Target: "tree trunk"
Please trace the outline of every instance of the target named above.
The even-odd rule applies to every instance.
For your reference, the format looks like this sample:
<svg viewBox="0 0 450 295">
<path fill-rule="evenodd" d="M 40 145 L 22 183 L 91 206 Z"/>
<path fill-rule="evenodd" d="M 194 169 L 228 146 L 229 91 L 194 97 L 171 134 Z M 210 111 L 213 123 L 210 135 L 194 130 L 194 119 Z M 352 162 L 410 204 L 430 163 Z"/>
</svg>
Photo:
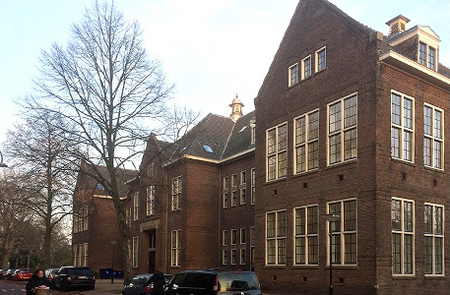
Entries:
<svg viewBox="0 0 450 295">
<path fill-rule="evenodd" d="M 16 239 L 12 236 L 8 237 L 7 236 L 4 246 L 5 251 L 2 261 L 2 267 L 3 269 L 7 269 L 10 268 L 9 263 L 10 258 L 13 247 L 15 240 Z"/>
</svg>

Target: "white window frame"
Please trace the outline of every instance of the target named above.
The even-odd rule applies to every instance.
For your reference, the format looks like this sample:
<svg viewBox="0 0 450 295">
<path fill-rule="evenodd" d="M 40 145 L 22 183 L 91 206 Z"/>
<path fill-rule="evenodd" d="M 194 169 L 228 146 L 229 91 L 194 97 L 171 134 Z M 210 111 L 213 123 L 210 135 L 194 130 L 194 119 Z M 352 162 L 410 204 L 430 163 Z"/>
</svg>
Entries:
<svg viewBox="0 0 450 295">
<path fill-rule="evenodd" d="M 417 62 L 421 65 L 425 67 L 434 71 L 438 71 L 438 64 L 439 66 L 438 57 L 438 51 L 437 47 L 432 46 L 423 40 L 419 39 L 418 45 L 417 56 Z M 425 55 L 424 64 L 421 63 L 420 53 L 421 53 L 420 47 L 421 43 L 425 45 Z M 429 58 L 430 48 L 434 49 L 434 67 L 430 67 L 430 60 Z"/>
<path fill-rule="evenodd" d="M 146 215 L 149 216 L 154 215 L 155 213 L 155 200 L 156 188 L 155 184 L 152 184 L 152 185 L 146 188 L 146 193 L 147 197 L 146 204 Z"/>
<path fill-rule="evenodd" d="M 299 80 L 299 75 L 298 63 L 294 63 L 296 64 L 291 65 L 288 70 L 288 86 L 291 87 L 298 84 Z M 296 74 L 294 82 L 293 80 L 294 76 L 293 73 L 293 69 L 296 69 Z"/>
<path fill-rule="evenodd" d="M 235 229 L 231 229 L 230 244 L 231 245 L 235 246 L 236 244 L 237 246 L 237 230 Z"/>
<path fill-rule="evenodd" d="M 358 266 L 358 203 L 356 198 L 350 198 L 348 199 L 338 200 L 327 202 L 327 206 L 326 210 L 327 214 L 330 214 L 330 205 L 333 204 L 340 203 L 340 217 L 338 221 L 340 230 L 338 231 L 333 231 L 332 235 L 339 235 L 340 241 L 340 263 L 333 262 L 333 266 L 337 265 L 345 267 L 350 266 Z M 345 235 L 350 234 L 355 234 L 356 252 L 356 263 L 345 263 L 345 251 L 346 247 L 345 239 Z M 345 230 L 345 208 L 344 203 L 354 201 L 356 206 L 355 211 L 355 220 L 356 224 L 355 226 L 355 230 Z M 330 265 L 330 249 L 331 245 L 330 236 L 330 222 L 327 222 L 326 226 L 327 230 L 327 265 Z"/>
<path fill-rule="evenodd" d="M 228 208 L 228 204 L 229 190 L 227 186 L 228 180 L 228 176 L 224 176 L 222 180 L 222 208 Z"/>
<path fill-rule="evenodd" d="M 266 130 L 266 181 L 269 182 L 274 181 L 279 179 L 283 179 L 287 177 L 288 157 L 288 131 L 289 133 L 287 121 L 277 125 L 273 127 Z M 285 148 L 280 149 L 279 144 L 279 131 L 281 127 L 287 128 L 285 134 L 286 138 Z M 281 154 L 285 154 L 286 168 L 286 175 L 280 175 L 280 164 L 279 159 Z M 274 130 L 275 134 L 274 141 L 275 139 L 274 151 L 269 154 L 269 132 Z M 274 157 L 275 161 L 275 175 L 273 179 L 269 179 L 269 168 L 270 158 Z"/>
<path fill-rule="evenodd" d="M 172 211 L 176 211 L 181 210 L 181 206 L 180 204 L 182 193 L 182 186 L 183 188 L 182 181 L 182 175 L 175 177 L 172 180 L 172 194 L 171 207 Z"/>
<path fill-rule="evenodd" d="M 432 272 L 427 274 L 424 266 L 425 276 L 435 277 L 433 276 L 441 277 L 445 276 L 445 235 L 444 237 L 445 229 L 445 206 L 437 204 L 429 203 L 425 203 L 423 207 L 428 206 L 432 207 L 432 212 L 431 216 L 432 220 L 432 232 L 427 232 L 425 228 L 425 221 L 424 224 L 424 234 L 425 238 L 432 238 L 431 252 L 432 258 Z M 442 239 L 441 252 L 442 273 L 436 273 L 436 246 L 435 248 L 436 239 Z M 435 213 L 436 208 L 440 208 L 442 210 L 441 223 L 441 234 L 436 233 L 436 218 Z M 424 242 L 424 249 L 426 252 L 426 247 Z M 425 209 L 424 212 L 425 215 Z"/>
<path fill-rule="evenodd" d="M 424 142 L 426 138 L 431 141 L 431 151 L 430 155 L 431 159 L 431 165 L 425 164 L 425 143 L 424 146 L 424 166 L 430 168 L 437 169 L 443 171 L 444 169 L 444 165 L 445 145 L 444 147 L 445 139 L 444 141 L 445 133 L 445 125 L 444 121 L 445 115 L 444 110 L 433 105 L 428 103 L 424 103 Z M 431 135 L 425 134 L 425 108 L 431 108 Z M 440 129 L 441 131 L 441 138 L 437 137 L 435 133 L 435 113 L 440 111 L 441 115 Z M 434 146 L 436 142 L 439 142 L 441 146 L 439 168 L 436 162 Z"/>
<path fill-rule="evenodd" d="M 83 252 L 83 261 L 82 266 L 86 267 L 87 265 L 88 267 L 88 243 L 84 243 Z"/>
<path fill-rule="evenodd" d="M 266 212 L 265 223 L 265 266 L 286 266 L 287 256 L 287 232 L 286 234 L 287 228 L 287 210 L 284 209 L 282 210 Z M 272 237 L 268 237 L 268 214 L 275 214 L 275 235 Z M 269 241 L 275 241 L 275 263 L 269 263 L 268 258 L 268 245 Z M 278 233 L 279 214 L 284 212 L 285 216 L 285 231 L 284 235 Z M 279 261 L 279 242 L 284 240 L 285 248 L 284 258 L 285 262 L 284 263 Z"/>
<path fill-rule="evenodd" d="M 135 221 L 139 219 L 139 191 L 138 191 L 133 194 L 133 205 L 134 211 L 133 220 Z"/>
<path fill-rule="evenodd" d="M 222 230 L 222 246 L 226 247 L 227 245 L 228 247 L 228 231 L 226 230 Z"/>
<path fill-rule="evenodd" d="M 239 229 L 239 241 L 240 245 L 245 245 L 246 243 L 246 228 L 244 227 Z"/>
<path fill-rule="evenodd" d="M 251 167 L 251 205 L 254 205 L 255 203 L 256 191 L 255 191 L 256 173 L 254 166 L 252 169 Z"/>
<path fill-rule="evenodd" d="M 230 264 L 232 265 L 236 265 L 237 261 L 237 249 L 233 248 L 232 250 L 231 248 L 231 256 L 230 260 L 231 258 Z"/>
<path fill-rule="evenodd" d="M 171 267 L 180 267 L 181 242 L 180 235 L 181 230 L 179 229 L 177 230 L 172 230 L 171 233 Z"/>
<path fill-rule="evenodd" d="M 240 265 L 245 265 L 246 257 L 246 250 L 245 248 L 241 248 L 240 247 L 239 252 L 240 256 L 239 254 Z"/>
<path fill-rule="evenodd" d="M 391 158 L 398 160 L 403 161 L 410 163 L 414 163 L 415 157 L 415 101 L 414 97 L 410 96 L 394 90 L 391 90 L 391 95 L 390 99 L 391 105 Z M 400 124 L 394 124 L 392 116 L 392 99 L 393 95 L 400 96 Z M 404 101 L 409 99 L 412 103 L 412 113 L 411 124 L 412 128 L 404 127 Z M 411 133 L 411 160 L 405 159 L 403 150 L 404 140 L 404 133 L 406 132 Z M 392 140 L 393 136 L 392 131 L 394 128 L 399 130 L 399 157 L 393 156 L 392 147 Z"/>
<path fill-rule="evenodd" d="M 247 196 L 246 183 L 246 170 L 244 170 L 240 172 L 240 205 L 245 205 L 246 203 Z"/>
<path fill-rule="evenodd" d="M 75 266 L 79 266 L 77 265 L 78 259 L 78 245 L 73 245 L 73 265 Z"/>
<path fill-rule="evenodd" d="M 308 78 L 312 76 L 312 59 L 311 54 L 301 60 L 301 80 L 307 79 Z M 305 63 L 308 58 L 309 60 L 309 76 L 306 76 L 305 65 Z"/>
<path fill-rule="evenodd" d="M 223 249 L 222 250 L 222 265 L 227 265 L 228 255 L 228 250 L 229 249 L 225 248 Z"/>
<path fill-rule="evenodd" d="M 256 134 L 256 125 L 255 123 L 251 121 L 250 125 L 251 131 L 251 144 L 253 145 L 255 144 Z"/>
<path fill-rule="evenodd" d="M 328 166 L 336 165 L 342 163 L 353 161 L 358 158 L 358 106 L 359 108 L 358 99 L 358 92 L 353 92 L 355 93 L 350 94 L 332 102 L 327 105 L 327 162 Z M 356 124 L 345 128 L 345 100 L 356 97 L 356 120 Z M 356 152 L 355 156 L 347 159 L 345 157 L 345 133 L 354 130 L 355 130 L 356 134 Z M 339 129 L 332 132 L 330 132 L 330 107 L 340 102 L 340 125 Z M 331 149 L 330 145 L 332 137 L 337 136 L 335 135 L 340 135 L 340 158 L 338 161 L 331 163 L 330 157 Z"/>
<path fill-rule="evenodd" d="M 309 145 L 316 143 L 319 147 L 320 127 L 320 114 L 319 109 L 315 109 L 311 111 L 294 118 L 293 122 L 294 126 L 294 136 L 293 140 L 294 146 L 294 174 L 298 174 L 313 170 L 317 170 L 319 166 L 311 168 L 309 166 Z M 318 135 L 317 138 L 310 139 L 309 136 L 310 116 L 315 113 L 317 113 L 318 119 L 318 127 L 317 131 Z M 304 117 L 305 121 L 305 141 L 298 143 L 297 140 L 297 120 L 298 120 Z M 305 171 L 298 171 L 297 166 L 298 163 L 297 150 L 299 148 L 304 146 L 305 154 Z M 320 160 L 318 156 L 318 161 Z"/>
<path fill-rule="evenodd" d="M 133 247 L 132 252 L 132 267 L 134 268 L 138 268 L 139 262 L 139 237 L 133 237 L 133 241 L 132 246 Z"/>
<path fill-rule="evenodd" d="M 315 71 L 316 73 L 324 70 L 327 68 L 327 53 L 326 46 L 321 47 L 323 48 L 318 49 L 315 53 Z M 324 50 L 325 52 L 325 66 L 323 68 L 319 69 L 319 53 Z"/>
<path fill-rule="evenodd" d="M 401 273 L 394 273 L 394 262 L 392 265 L 392 276 L 415 276 L 415 216 L 415 201 L 413 200 L 393 197 L 391 201 L 391 236 L 393 237 L 394 234 L 401 234 L 401 241 L 400 245 L 401 251 Z M 412 273 L 405 273 L 405 239 L 404 240 L 405 235 L 412 235 L 412 259 L 411 263 Z M 392 201 L 401 201 L 400 209 L 400 213 L 401 229 L 399 230 L 394 230 L 392 227 Z M 404 214 L 404 204 L 407 202 L 412 204 L 412 231 L 408 232 L 404 230 L 404 225 L 405 221 Z M 393 248 L 391 249 L 391 257 L 393 255 Z M 392 243 L 391 241 L 391 247 L 392 248 Z M 393 263 L 393 257 L 392 258 Z"/>
<path fill-rule="evenodd" d="M 294 227 L 293 247 L 294 255 L 294 265 L 299 266 L 308 266 L 306 265 L 318 266 L 319 258 L 319 249 L 320 245 L 319 236 L 319 208 L 318 204 L 313 204 L 311 205 L 296 207 L 293 209 L 293 213 L 294 219 L 293 217 Z M 316 207 L 317 213 L 317 233 L 309 233 L 308 224 L 308 209 Z M 305 263 L 298 263 L 296 257 L 297 257 L 296 240 L 300 238 L 305 238 Z M 309 262 L 309 238 L 317 238 L 317 246 L 318 250 L 317 257 L 317 263 Z M 304 209 L 305 211 L 305 230 L 304 234 L 297 233 L 297 210 Z"/>
</svg>

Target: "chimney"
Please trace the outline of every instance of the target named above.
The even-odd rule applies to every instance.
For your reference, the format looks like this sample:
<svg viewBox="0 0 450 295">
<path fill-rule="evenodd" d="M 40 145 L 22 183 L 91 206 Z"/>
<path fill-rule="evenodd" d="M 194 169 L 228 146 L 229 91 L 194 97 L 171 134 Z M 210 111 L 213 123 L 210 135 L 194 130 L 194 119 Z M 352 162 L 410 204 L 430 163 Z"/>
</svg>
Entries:
<svg viewBox="0 0 450 295">
<path fill-rule="evenodd" d="M 398 16 L 394 18 L 387 22 L 386 23 L 390 28 L 388 37 L 389 36 L 390 37 L 403 32 L 406 31 L 406 22 L 407 24 L 410 20 L 404 16 L 402 15 L 398 15 Z"/>
<path fill-rule="evenodd" d="M 244 106 L 240 100 L 237 94 L 236 93 L 236 97 L 235 97 L 230 105 L 231 108 L 232 106 L 232 112 L 229 118 L 235 122 L 240 118 L 243 116 L 242 111 L 242 107 Z"/>
</svg>

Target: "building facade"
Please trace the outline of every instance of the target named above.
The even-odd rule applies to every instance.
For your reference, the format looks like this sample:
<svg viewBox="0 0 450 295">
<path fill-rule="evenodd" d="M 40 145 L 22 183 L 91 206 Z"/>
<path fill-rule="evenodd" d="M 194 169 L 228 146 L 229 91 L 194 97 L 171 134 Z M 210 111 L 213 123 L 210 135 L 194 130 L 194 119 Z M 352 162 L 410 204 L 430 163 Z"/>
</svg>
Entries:
<svg viewBox="0 0 450 295">
<path fill-rule="evenodd" d="M 354 20 L 326 0 L 301 0 L 298 5 L 255 101 L 255 111 L 243 116 L 241 102 L 237 96 L 231 104 L 232 112 L 229 118 L 209 114 L 176 143 L 168 144 L 151 135 L 140 168 L 140 176 L 131 183 L 131 197 L 126 199 L 133 273 L 154 272 L 157 268 L 173 274 L 185 269 L 220 267 L 256 270 L 263 289 L 308 294 L 324 294 L 328 291 L 330 263 L 333 269 L 334 294 L 424 294 L 430 292 L 447 295 L 450 285 L 449 222 L 450 194 L 448 141 L 450 137 L 445 122 L 449 122 L 450 70 L 439 62 L 439 36 L 428 26 L 407 27 L 409 20 L 401 15 L 387 22 L 389 33 L 385 35 Z M 338 221 L 326 221 L 327 214 L 337 217 Z"/>
</svg>

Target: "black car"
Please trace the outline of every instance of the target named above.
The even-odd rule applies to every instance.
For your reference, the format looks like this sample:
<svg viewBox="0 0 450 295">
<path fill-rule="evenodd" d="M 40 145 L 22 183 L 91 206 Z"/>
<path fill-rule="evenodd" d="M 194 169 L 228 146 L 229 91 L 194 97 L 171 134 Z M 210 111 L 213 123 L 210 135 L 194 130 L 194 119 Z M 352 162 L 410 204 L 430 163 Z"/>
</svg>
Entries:
<svg viewBox="0 0 450 295">
<path fill-rule="evenodd" d="M 93 270 L 87 267 L 62 266 L 59 270 L 53 277 L 52 281 L 56 288 L 61 290 L 65 290 L 70 289 L 76 287 L 85 287 L 89 288 L 93 290 L 95 289 L 95 276 Z"/>
<path fill-rule="evenodd" d="M 166 295 L 232 295 L 236 294 L 243 295 L 261 295 L 260 285 L 255 273 L 250 271 L 224 270 L 216 270 L 197 270 L 183 271 L 173 277 L 166 290 Z"/>
<path fill-rule="evenodd" d="M 124 288 L 122 292 L 123 295 L 151 295 L 152 293 L 152 285 L 150 282 L 151 277 L 152 279 L 153 273 L 148 273 L 146 274 L 141 274 L 134 276 L 130 283 L 128 285 L 124 286 Z M 167 285 L 173 276 L 170 274 L 164 274 L 164 277 L 166 285 Z"/>
<path fill-rule="evenodd" d="M 5 274 L 5 278 L 9 280 L 13 279 L 12 278 L 12 275 L 16 272 L 21 271 L 18 269 L 8 269 Z"/>
<path fill-rule="evenodd" d="M 5 269 L 0 269 L 0 279 L 4 279 L 5 278 L 5 274 L 7 270 Z"/>
</svg>

